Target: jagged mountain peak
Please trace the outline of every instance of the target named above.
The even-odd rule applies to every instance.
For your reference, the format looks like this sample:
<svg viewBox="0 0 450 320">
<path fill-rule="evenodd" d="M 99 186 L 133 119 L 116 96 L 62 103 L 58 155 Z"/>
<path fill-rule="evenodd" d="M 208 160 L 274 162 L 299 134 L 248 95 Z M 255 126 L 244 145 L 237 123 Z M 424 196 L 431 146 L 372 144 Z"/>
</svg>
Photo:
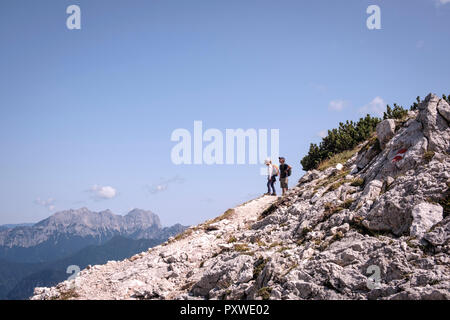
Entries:
<svg viewBox="0 0 450 320">
<path fill-rule="evenodd" d="M 161 245 L 122 261 L 114 261 L 84 269 L 76 279 L 64 282 L 52 288 L 36 288 L 34 299 L 173 299 L 450 299 L 450 155 L 450 107 L 446 100 L 431 94 L 419 104 L 418 110 L 409 112 L 405 119 L 385 119 L 376 127 L 376 138 L 362 143 L 344 164 L 307 172 L 284 198 L 264 196 L 227 211 L 221 216 L 189 229 L 182 234 Z"/>
<path fill-rule="evenodd" d="M 30 247 L 61 237 L 76 237 L 100 239 L 103 241 L 110 238 L 115 235 L 120 235 L 130 237 L 134 239 L 160 237 L 163 231 L 159 217 L 152 212 L 140 209 L 134 209 L 124 216 L 115 214 L 108 210 L 97 212 L 84 208 L 66 210 L 58 212 L 32 226 L 23 227 L 4 230 L 0 230 L 0 246 L 11 247 Z"/>
</svg>

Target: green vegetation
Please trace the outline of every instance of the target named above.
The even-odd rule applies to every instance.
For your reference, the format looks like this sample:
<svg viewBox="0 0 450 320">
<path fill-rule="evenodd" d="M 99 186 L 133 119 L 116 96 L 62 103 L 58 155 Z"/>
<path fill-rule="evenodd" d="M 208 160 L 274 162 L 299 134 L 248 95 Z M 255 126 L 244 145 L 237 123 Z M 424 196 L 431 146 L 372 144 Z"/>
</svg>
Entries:
<svg viewBox="0 0 450 320">
<path fill-rule="evenodd" d="M 425 162 L 425 163 L 429 163 L 432 159 L 434 157 L 435 153 L 434 151 L 428 151 L 424 153 L 423 158 Z"/>
<path fill-rule="evenodd" d="M 347 201 L 346 199 L 342 205 L 342 207 L 346 209 L 350 208 L 350 207 L 354 202 L 356 200 L 352 199 L 347 199 Z"/>
<path fill-rule="evenodd" d="M 347 150 L 332 156 L 332 157 L 323 161 L 318 165 L 317 169 L 321 171 L 322 171 L 330 167 L 334 167 L 339 163 L 343 164 L 347 162 L 351 157 L 359 151 L 359 148 L 355 148 L 351 150 Z"/>
<path fill-rule="evenodd" d="M 420 96 L 417 96 L 416 100 L 417 101 L 412 104 L 414 105 L 411 105 L 410 110 L 413 111 L 418 109 L 418 106 L 421 102 Z"/>
<path fill-rule="evenodd" d="M 245 252 L 249 250 L 249 249 L 248 245 L 244 244 L 235 244 L 234 246 L 234 250 L 240 252 Z"/>
<path fill-rule="evenodd" d="M 315 144 L 311 144 L 308 154 L 301 160 L 303 170 L 307 171 L 313 169 L 317 169 L 322 161 L 329 160 L 327 166 L 331 166 L 337 159 L 330 161 L 333 156 L 353 149 L 359 144 L 369 138 L 376 129 L 376 125 L 380 122 L 380 118 L 372 117 L 368 115 L 364 118 L 360 118 L 359 122 L 347 121 L 344 123 L 339 123 L 339 127 L 328 131 L 328 135 L 322 139 L 322 141 L 319 145 Z M 348 153 L 340 160 L 341 164 L 345 158 L 354 154 Z M 323 169 L 326 165 L 322 165 Z"/>
<path fill-rule="evenodd" d="M 358 122 L 348 121 L 339 123 L 339 127 L 328 131 L 327 136 L 323 138 L 319 145 L 312 143 L 306 156 L 302 158 L 301 163 L 305 171 L 316 169 L 323 170 L 338 163 L 345 163 L 358 150 L 354 148 L 371 137 L 371 142 L 365 147 L 370 147 L 378 142 L 374 134 L 377 124 L 382 120 L 376 117 L 373 117 L 368 114 L 365 118 L 360 118 Z M 404 120 L 409 111 L 394 103 L 394 107 L 387 106 L 382 119 L 393 119 Z M 417 109 L 420 102 L 420 97 L 417 97 L 417 102 L 414 102 L 410 109 L 413 110 Z"/>
<path fill-rule="evenodd" d="M 227 242 L 228 244 L 232 243 L 237 242 L 237 238 L 235 236 L 231 236 L 228 240 Z"/>
<path fill-rule="evenodd" d="M 72 288 L 68 290 L 63 292 L 60 292 L 60 294 L 59 298 L 56 299 L 58 300 L 69 300 L 80 297 L 79 296 L 78 293 L 77 294 L 74 288 Z"/>
<path fill-rule="evenodd" d="M 257 296 L 263 297 L 261 298 L 264 300 L 269 300 L 271 292 L 272 292 L 272 288 L 270 287 L 264 287 L 260 289 L 259 288 Z"/>
<path fill-rule="evenodd" d="M 360 187 L 364 185 L 364 179 L 360 178 L 356 178 L 352 180 L 350 185 L 356 187 Z"/>
<path fill-rule="evenodd" d="M 253 275 L 253 279 L 256 280 L 261 273 L 263 269 L 264 269 L 267 264 L 269 260 L 270 259 L 265 259 L 261 257 L 255 262 L 254 267 Z"/>
<path fill-rule="evenodd" d="M 442 96 L 443 99 L 447 101 L 447 103 L 449 103 L 450 105 L 450 93 L 447 97 L 444 93 Z"/>
<path fill-rule="evenodd" d="M 404 107 L 397 105 L 395 102 L 393 110 L 388 104 L 387 107 L 386 112 L 384 112 L 383 119 L 403 119 L 407 116 L 408 112 L 409 111 L 403 108 Z"/>
<path fill-rule="evenodd" d="M 270 243 L 269 249 L 274 248 L 274 247 L 282 245 L 282 242 L 275 242 L 271 244 Z"/>
</svg>

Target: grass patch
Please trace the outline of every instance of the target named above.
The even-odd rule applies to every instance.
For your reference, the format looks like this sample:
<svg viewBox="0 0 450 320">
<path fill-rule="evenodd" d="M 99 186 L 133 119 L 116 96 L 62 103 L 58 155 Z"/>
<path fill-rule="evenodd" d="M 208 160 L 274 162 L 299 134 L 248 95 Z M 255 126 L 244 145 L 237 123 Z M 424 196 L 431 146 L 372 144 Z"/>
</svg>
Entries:
<svg viewBox="0 0 450 320">
<path fill-rule="evenodd" d="M 354 187 L 360 187 L 364 185 L 364 179 L 360 178 L 356 178 L 352 180 L 350 185 Z"/>
<path fill-rule="evenodd" d="M 269 260 L 270 259 L 264 259 L 261 257 L 255 262 L 254 267 L 253 276 L 253 280 L 256 280 L 259 276 L 267 264 Z"/>
<path fill-rule="evenodd" d="M 327 190 L 326 192 L 333 191 L 337 190 L 339 187 L 345 183 L 345 180 L 341 180 L 341 181 L 336 182 L 331 185 L 330 186 Z"/>
<path fill-rule="evenodd" d="M 352 204 L 353 204 L 355 200 L 353 199 L 347 199 L 347 201 L 346 199 L 342 205 L 343 208 L 346 209 L 350 208 Z"/>
<path fill-rule="evenodd" d="M 354 148 L 354 149 L 341 152 L 341 153 L 332 156 L 332 157 L 321 162 L 318 167 L 318 170 L 323 171 L 330 167 L 334 167 L 335 166 L 339 163 L 344 164 L 361 149 L 358 147 Z"/>
<path fill-rule="evenodd" d="M 249 250 L 249 249 L 248 245 L 244 244 L 235 244 L 234 246 L 234 250 L 240 252 L 245 252 Z"/>
<path fill-rule="evenodd" d="M 298 263 L 296 263 L 290 267 L 283 275 L 283 277 L 284 277 L 297 267 L 298 267 Z"/>
<path fill-rule="evenodd" d="M 258 290 L 258 296 L 262 297 L 263 300 L 269 300 L 271 292 L 272 292 L 272 288 L 270 287 L 263 287 Z"/>
<path fill-rule="evenodd" d="M 282 242 L 275 242 L 269 245 L 269 249 L 274 248 L 274 247 L 282 245 Z"/>
<path fill-rule="evenodd" d="M 194 230 L 195 229 L 188 229 L 184 231 L 185 232 L 180 233 L 174 237 L 174 241 L 178 241 L 186 238 L 192 234 Z"/>
<path fill-rule="evenodd" d="M 279 253 L 283 252 L 291 248 L 288 248 L 290 247 L 284 246 L 280 248 L 276 251 Z"/>
<path fill-rule="evenodd" d="M 227 242 L 228 244 L 232 243 L 237 242 L 237 238 L 235 236 L 231 236 L 228 240 Z"/>
<path fill-rule="evenodd" d="M 425 152 L 423 156 L 423 161 L 424 159 L 425 163 L 429 163 L 432 159 L 434 157 L 435 153 L 434 151 L 428 151 L 426 152 Z"/>
<path fill-rule="evenodd" d="M 60 292 L 60 296 L 56 299 L 59 300 L 69 300 L 80 297 L 79 296 L 77 292 L 76 292 L 74 288 L 72 288 L 68 290 L 63 292 Z"/>
<path fill-rule="evenodd" d="M 233 209 L 228 209 L 220 216 L 213 219 L 209 220 L 203 224 L 205 225 L 203 226 L 207 227 L 212 224 L 215 223 L 216 223 L 222 220 L 231 218 L 235 213 L 235 210 Z"/>
<path fill-rule="evenodd" d="M 331 203 L 326 203 L 324 206 L 325 210 L 319 223 L 328 220 L 332 215 L 341 211 L 345 209 L 343 206 L 338 206 Z"/>
</svg>

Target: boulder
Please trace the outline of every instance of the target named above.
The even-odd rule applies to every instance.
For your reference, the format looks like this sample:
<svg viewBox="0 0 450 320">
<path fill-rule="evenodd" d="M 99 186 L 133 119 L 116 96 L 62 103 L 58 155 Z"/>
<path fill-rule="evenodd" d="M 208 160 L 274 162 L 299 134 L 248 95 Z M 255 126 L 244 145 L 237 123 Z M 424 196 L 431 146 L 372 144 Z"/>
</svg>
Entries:
<svg viewBox="0 0 450 320">
<path fill-rule="evenodd" d="M 420 113 L 419 111 L 418 120 L 423 124 L 423 132 L 428 141 L 428 150 L 438 152 L 450 152 L 450 130 L 448 120 L 442 115 L 447 115 L 448 105 L 446 101 L 437 97 L 436 95 L 430 94 L 425 99 L 419 106 Z M 437 112 L 439 107 L 441 112 Z"/>
<path fill-rule="evenodd" d="M 420 238 L 434 225 L 443 219 L 443 209 L 440 205 L 424 202 L 414 206 L 411 213 L 413 220 L 410 229 L 410 235 L 415 237 Z"/>
<path fill-rule="evenodd" d="M 392 119 L 386 119 L 379 123 L 376 128 L 377 137 L 380 143 L 381 148 L 384 149 L 386 145 L 395 134 L 395 130 L 396 126 L 395 125 L 395 121 Z"/>
</svg>

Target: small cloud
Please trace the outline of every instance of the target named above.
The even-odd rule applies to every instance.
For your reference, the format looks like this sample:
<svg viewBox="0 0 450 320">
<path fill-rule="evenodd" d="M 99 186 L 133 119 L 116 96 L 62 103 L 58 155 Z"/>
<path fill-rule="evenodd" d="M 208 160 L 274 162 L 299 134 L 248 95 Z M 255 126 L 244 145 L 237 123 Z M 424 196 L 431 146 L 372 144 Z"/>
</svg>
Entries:
<svg viewBox="0 0 450 320">
<path fill-rule="evenodd" d="M 171 184 L 178 183 L 182 183 L 186 180 L 185 179 L 177 175 L 173 177 L 168 179 L 163 179 L 158 183 L 153 184 L 152 186 L 148 186 L 146 187 L 150 193 L 151 194 L 156 194 L 167 190 Z"/>
<path fill-rule="evenodd" d="M 89 191 L 93 196 L 95 200 L 102 200 L 111 199 L 115 197 L 116 197 L 117 193 L 116 189 L 110 186 L 105 186 L 93 185 Z"/>
<path fill-rule="evenodd" d="M 54 206 L 55 200 L 52 198 L 50 198 L 46 200 L 44 200 L 39 197 L 35 200 L 34 199 L 34 204 L 42 206 L 46 208 L 50 211 L 54 211 L 56 207 L 55 208 L 55 204 Z"/>
<path fill-rule="evenodd" d="M 332 100 L 334 101 L 330 101 L 328 108 L 329 110 L 336 111 L 342 111 L 348 104 L 349 103 L 343 100 Z"/>
<path fill-rule="evenodd" d="M 436 0 L 436 4 L 439 5 L 444 5 L 448 3 L 450 3 L 450 0 Z"/>
<path fill-rule="evenodd" d="M 386 103 L 381 97 L 377 96 L 369 103 L 360 108 L 359 111 L 362 114 L 370 114 L 378 116 L 382 116 L 384 112 L 386 109 Z"/>
<path fill-rule="evenodd" d="M 317 133 L 317 134 L 320 138 L 324 138 L 328 135 L 328 131 L 327 130 L 323 130 Z"/>
</svg>

